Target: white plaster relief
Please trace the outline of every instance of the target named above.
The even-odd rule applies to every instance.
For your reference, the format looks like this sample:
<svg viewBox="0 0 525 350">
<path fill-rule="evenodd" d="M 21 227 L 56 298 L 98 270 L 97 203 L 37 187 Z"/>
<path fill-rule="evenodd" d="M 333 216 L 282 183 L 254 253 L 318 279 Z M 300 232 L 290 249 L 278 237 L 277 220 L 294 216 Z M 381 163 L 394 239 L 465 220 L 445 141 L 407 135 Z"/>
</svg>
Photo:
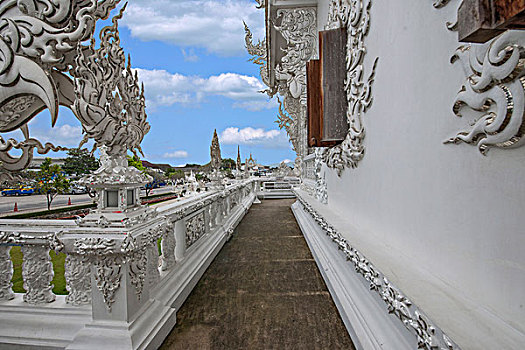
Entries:
<svg viewBox="0 0 525 350">
<path fill-rule="evenodd" d="M 433 350 L 448 350 L 461 349 L 452 340 L 428 319 L 419 308 L 415 305 L 396 287 L 367 259 L 357 250 L 350 245 L 345 238 L 314 209 L 308 203 L 300 194 L 295 191 L 296 196 L 299 202 L 305 210 L 331 239 L 346 256 L 346 258 L 352 265 L 356 272 L 364 278 L 369 284 L 370 291 L 377 293 L 384 302 L 386 307 L 385 311 L 394 315 L 401 321 L 406 328 L 412 332 L 417 339 L 418 343 L 418 349 Z"/>
<path fill-rule="evenodd" d="M 66 288 L 69 293 L 66 297 L 66 303 L 74 305 L 83 305 L 91 303 L 91 264 L 87 257 L 88 256 L 70 253 L 66 256 L 65 267 L 65 271 L 64 275 L 66 280 Z"/>
<path fill-rule="evenodd" d="M 477 112 L 478 116 L 471 126 L 458 132 L 456 135 L 445 141 L 445 143 L 464 143 L 475 145 L 481 154 L 486 155 L 489 149 L 495 147 L 504 149 L 522 146 L 524 142 L 525 124 L 525 74 L 523 53 L 525 49 L 525 35 L 520 31 L 505 31 L 504 33 L 484 45 L 465 45 L 458 48 L 452 58 L 450 62 L 462 64 L 466 78 L 465 82 L 455 100 L 453 110 L 456 115 L 460 118 L 462 108 L 467 107 Z"/>
<path fill-rule="evenodd" d="M 10 300 L 14 298 L 14 294 L 12 291 L 12 280 L 14 269 L 13 271 L 13 266 L 9 252 L 10 252 L 11 247 L 9 246 L 0 245 L 0 300 Z"/>
<path fill-rule="evenodd" d="M 315 157 L 314 161 L 315 171 L 315 179 L 316 183 L 315 192 L 315 196 L 318 201 L 324 204 L 328 204 L 328 196 L 327 185 L 325 177 L 326 176 L 324 172 L 322 172 L 323 159 L 323 155 L 324 149 L 316 148 L 315 151 Z"/>
<path fill-rule="evenodd" d="M 14 177 L 10 172 L 26 168 L 31 161 L 35 149 L 41 154 L 65 149 L 49 143 L 43 144 L 38 140 L 30 137 L 28 122 L 44 108 L 49 109 L 53 126 L 58 118 L 58 106 L 62 105 L 70 108 L 75 98 L 72 79 L 64 73 L 70 73 L 78 43 L 87 40 L 92 36 L 97 19 L 106 19 L 110 12 L 120 0 L 92 0 L 82 1 L 60 0 L 51 1 L 43 0 L 3 1 L 0 28 L 0 53 L 3 58 L 0 71 L 0 132 L 7 132 L 21 128 L 25 140 L 19 141 L 12 139 L 5 140 L 0 136 L 1 177 L 6 178 Z M 8 153 L 14 148 L 22 151 L 22 155 L 12 156 Z"/>
<path fill-rule="evenodd" d="M 275 77 L 275 84 L 270 86 L 268 74 L 268 54 L 266 44 L 266 39 L 255 44 L 252 43 L 252 36 L 247 27 L 245 27 L 246 34 L 245 38 L 248 51 L 252 56 L 252 61 L 261 67 L 261 78 L 268 87 L 265 91 L 271 98 L 278 93 L 283 97 L 282 102 L 279 98 L 279 113 L 277 121 L 280 129 L 285 129 L 295 151 L 297 155 L 295 169 L 300 175 L 301 163 L 301 158 L 307 154 L 306 125 L 306 62 L 317 55 L 317 12 L 315 7 L 305 7 L 303 8 L 292 8 L 278 9 L 274 20 L 266 23 L 266 27 L 273 26 L 282 35 L 286 42 L 284 47 L 279 48 L 284 54 L 280 61 L 275 63 L 274 71 Z M 258 8 L 266 5 L 266 1 L 260 1 Z"/>
<path fill-rule="evenodd" d="M 346 167 L 356 168 L 360 160 L 364 157 L 365 149 L 363 144 L 365 136 L 365 128 L 363 122 L 363 116 L 373 102 L 372 89 L 378 58 L 375 58 L 367 78 L 366 79 L 364 60 L 367 51 L 364 42 L 369 30 L 370 20 L 370 10 L 373 0 L 331 0 L 326 29 L 333 29 L 341 27 L 346 27 L 348 35 L 346 52 L 347 72 L 345 80 L 348 107 L 347 116 L 349 131 L 344 141 L 340 144 L 327 149 L 324 155 L 324 159 L 328 167 L 336 169 L 339 177 Z"/>
<path fill-rule="evenodd" d="M 97 286 L 102 295 L 105 304 L 110 312 L 112 306 L 115 301 L 115 295 L 120 286 L 122 275 L 121 270 L 124 262 L 122 256 L 115 254 L 101 255 L 95 260 L 93 262 L 93 266 L 95 270 L 95 278 Z"/>
<path fill-rule="evenodd" d="M 206 230 L 205 223 L 204 212 L 196 215 L 191 218 L 186 220 L 186 247 L 189 247 L 198 240 L 201 236 L 205 234 Z"/>
<path fill-rule="evenodd" d="M 306 91 L 306 62 L 317 54 L 317 33 L 316 8 L 294 8 L 292 9 L 279 9 L 277 12 L 277 22 L 280 18 L 280 25 L 274 25 L 275 29 L 280 32 L 286 41 L 287 45 L 282 50 L 285 54 L 275 68 L 275 76 L 277 80 L 285 82 L 287 91 L 289 92 L 290 96 L 300 101 L 301 105 L 306 105 L 307 100 Z"/>
<path fill-rule="evenodd" d="M 48 303 L 54 301 L 56 297 L 52 292 L 53 285 L 50 285 L 54 275 L 50 254 L 49 253 L 49 248 L 36 245 L 24 245 L 21 249 L 23 255 L 22 274 L 24 282 L 23 286 L 26 291 L 23 297 L 24 301 L 30 304 L 37 304 Z"/>
</svg>

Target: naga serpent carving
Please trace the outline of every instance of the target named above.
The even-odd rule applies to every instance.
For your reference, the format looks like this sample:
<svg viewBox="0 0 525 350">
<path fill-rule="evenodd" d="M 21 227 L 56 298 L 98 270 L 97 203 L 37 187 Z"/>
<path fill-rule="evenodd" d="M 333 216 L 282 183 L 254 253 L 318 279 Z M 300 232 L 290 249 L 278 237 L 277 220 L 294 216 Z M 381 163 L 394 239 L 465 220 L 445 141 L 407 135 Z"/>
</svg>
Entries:
<svg viewBox="0 0 525 350">
<path fill-rule="evenodd" d="M 70 108 L 81 123 L 85 136 L 80 146 L 90 138 L 95 140 L 94 148 L 104 145 L 110 155 L 124 152 L 128 149 L 140 151 L 140 143 L 145 133 L 149 132 L 149 125 L 146 121 L 143 88 L 139 87 L 137 74 L 132 72 L 129 59 L 126 66 L 125 54 L 120 46 L 117 23 L 125 8 L 113 19 L 113 25 L 102 29 L 100 33 L 100 48 L 95 49 L 93 37 L 96 20 L 107 18 L 120 0 L 0 0 L 0 132 L 9 132 L 20 128 L 25 139 L 20 141 L 0 137 L 0 177 L 12 177 L 11 172 L 25 169 L 31 162 L 35 148 L 40 154 L 66 149 L 49 143 L 43 144 L 29 135 L 28 122 L 44 109 L 49 109 L 52 126 L 57 122 L 59 105 Z M 8 153 L 13 149 L 22 150 L 22 155 L 14 157 Z M 89 46 L 81 44 L 91 39 Z"/>
<path fill-rule="evenodd" d="M 453 137 L 445 141 L 445 143 L 465 143 L 475 145 L 484 156 L 490 148 L 496 147 L 504 149 L 518 147 L 524 144 L 525 124 L 525 60 L 523 56 L 525 42 L 523 34 L 518 31 L 508 31 L 486 44 L 479 46 L 462 46 L 457 49 L 451 60 L 453 62 L 461 62 L 465 72 L 466 80 L 455 100 L 453 110 L 457 116 L 461 116 L 461 110 L 463 106 L 467 106 L 481 114 L 468 129 L 460 131 Z"/>
</svg>

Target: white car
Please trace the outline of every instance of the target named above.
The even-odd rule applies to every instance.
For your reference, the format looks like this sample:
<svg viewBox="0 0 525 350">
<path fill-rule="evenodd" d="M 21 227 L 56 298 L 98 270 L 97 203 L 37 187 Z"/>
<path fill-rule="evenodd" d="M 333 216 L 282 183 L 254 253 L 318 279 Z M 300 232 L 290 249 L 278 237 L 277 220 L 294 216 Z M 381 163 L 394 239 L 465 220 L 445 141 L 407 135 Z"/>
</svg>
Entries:
<svg viewBox="0 0 525 350">
<path fill-rule="evenodd" d="M 87 189 L 86 187 L 78 186 L 74 186 L 70 188 L 70 194 L 83 194 L 88 193 Z"/>
</svg>

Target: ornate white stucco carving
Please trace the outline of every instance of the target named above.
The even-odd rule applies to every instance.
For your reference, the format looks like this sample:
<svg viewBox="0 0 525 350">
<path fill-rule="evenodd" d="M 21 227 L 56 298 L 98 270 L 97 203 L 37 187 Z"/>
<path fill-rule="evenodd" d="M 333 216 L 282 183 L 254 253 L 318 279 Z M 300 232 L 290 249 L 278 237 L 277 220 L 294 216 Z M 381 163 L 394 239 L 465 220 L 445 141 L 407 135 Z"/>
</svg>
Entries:
<svg viewBox="0 0 525 350">
<path fill-rule="evenodd" d="M 370 18 L 370 10 L 373 0 L 331 0 L 326 29 L 332 29 L 344 26 L 347 30 L 348 36 L 346 52 L 347 72 L 345 83 L 348 103 L 347 118 L 349 126 L 349 131 L 344 141 L 340 144 L 327 149 L 323 157 L 328 167 L 336 169 L 339 176 L 346 167 L 356 168 L 359 161 L 363 158 L 365 150 L 363 143 L 365 136 L 365 128 L 363 122 L 363 116 L 373 102 L 372 89 L 378 58 L 375 58 L 367 78 L 365 74 L 366 69 L 364 60 L 367 52 L 364 42 L 369 30 Z"/>
<path fill-rule="evenodd" d="M 91 266 L 90 262 L 85 255 L 70 253 L 66 256 L 65 267 L 66 288 L 69 293 L 66 297 L 66 303 L 74 305 L 82 305 L 91 303 Z"/>
<path fill-rule="evenodd" d="M 322 155 L 323 157 L 324 150 L 316 147 L 315 152 L 315 158 L 314 162 L 315 172 L 316 187 L 315 188 L 315 196 L 318 201 L 324 204 L 328 204 L 328 195 L 327 186 L 325 178 L 325 174 L 322 170 L 323 160 Z"/>
<path fill-rule="evenodd" d="M 88 175 L 82 178 L 81 182 L 87 185 L 91 185 L 95 186 L 99 185 L 122 184 L 130 184 L 143 183 L 151 181 L 151 177 L 135 168 L 128 166 L 128 162 L 125 153 L 121 154 L 117 154 L 112 156 L 108 155 L 106 146 L 103 145 L 99 147 L 100 153 L 100 168 Z M 151 211 L 133 219 L 134 224 L 140 219 L 148 218 L 155 211 Z M 130 218 L 126 220 L 126 224 L 130 226 L 132 219 Z"/>
<path fill-rule="evenodd" d="M 445 141 L 445 143 L 465 143 L 475 145 L 484 156 L 491 147 L 506 148 L 520 147 L 524 143 L 525 123 L 525 72 L 523 54 L 525 50 L 525 35 L 519 31 L 507 31 L 486 44 L 473 46 L 467 45 L 459 47 L 450 62 L 460 62 L 465 72 L 466 80 L 455 100 L 453 110 L 457 116 L 461 116 L 461 109 L 466 106 L 478 112 L 478 117 L 467 129 L 459 131 L 455 136 Z"/>
<path fill-rule="evenodd" d="M 317 31 L 316 8 L 308 7 L 310 8 L 302 8 L 280 9 L 277 12 L 277 20 L 280 19 L 280 25 L 274 25 L 275 29 L 283 36 L 286 41 L 287 45 L 282 49 L 285 54 L 275 68 L 275 79 L 285 82 L 286 90 L 293 98 L 298 99 L 302 105 L 306 105 L 306 62 L 316 55 L 317 43 Z"/>
<path fill-rule="evenodd" d="M 131 254 L 129 256 L 129 271 L 130 281 L 132 285 L 135 289 L 136 294 L 139 300 L 140 300 L 143 291 L 147 265 L 148 261 L 148 256 L 146 251 L 147 247 L 143 247 L 145 248 L 136 250 Z"/>
<path fill-rule="evenodd" d="M 111 9 L 115 7 L 119 0 L 19 0 L 17 1 L 3 1 L 0 16 L 0 55 L 3 57 L 0 70 L 0 132 L 6 132 L 21 128 L 25 139 L 19 142 L 13 139 L 5 140 L 0 137 L 0 157 L 3 171 L 14 171 L 23 169 L 29 165 L 34 149 L 43 154 L 53 150 L 62 150 L 48 142 L 43 146 L 38 140 L 29 137 L 29 129 L 27 123 L 44 108 L 49 109 L 53 126 L 57 119 L 59 104 L 70 108 L 75 97 L 72 79 L 66 73 L 72 74 L 77 45 L 91 37 L 97 20 L 107 18 Z M 23 151 L 21 156 L 10 156 L 8 152 L 13 148 Z"/>
<path fill-rule="evenodd" d="M 194 243 L 206 232 L 204 212 L 196 215 L 186 220 L 186 247 L 190 247 Z"/>
<path fill-rule="evenodd" d="M 142 153 L 140 144 L 144 136 L 150 129 L 150 124 L 146 121 L 144 89 L 139 83 L 137 72 L 132 72 L 130 58 L 126 59 L 124 51 L 120 46 L 120 41 L 118 29 L 118 21 L 122 16 L 125 6 L 112 20 L 113 25 L 102 28 L 100 35 L 100 47 L 95 49 L 94 39 L 89 46 L 78 45 L 77 51 L 75 73 L 75 99 L 73 109 L 77 117 L 81 121 L 85 135 L 81 145 L 91 138 L 95 141 L 94 148 L 105 144 L 107 154 L 111 156 L 117 155 L 122 156 L 129 150 Z"/>
<path fill-rule="evenodd" d="M 252 57 L 251 61 L 260 66 L 261 78 L 268 88 L 264 91 L 271 97 L 278 93 L 283 97 L 283 101 L 279 100 L 280 107 L 277 122 L 281 129 L 285 129 L 297 155 L 295 169 L 300 172 L 301 163 L 300 159 L 307 154 L 306 125 L 306 62 L 317 55 L 317 20 L 315 7 L 303 7 L 299 8 L 285 8 L 277 10 L 275 19 L 266 23 L 267 27 L 273 25 L 286 41 L 284 47 L 279 48 L 284 54 L 274 65 L 275 84 L 271 85 L 268 75 L 268 50 L 266 40 L 253 44 L 251 31 L 245 26 L 246 35 L 245 40 L 248 51 Z M 258 6 L 266 6 L 266 1 L 260 1 Z"/>
<path fill-rule="evenodd" d="M 0 300 L 10 300 L 14 298 L 14 294 L 12 291 L 12 280 L 14 269 L 13 271 L 13 266 L 9 252 L 11 248 L 10 246 L 5 246 L 1 245 L 0 248 Z"/>
<path fill-rule="evenodd" d="M 369 285 L 370 290 L 378 294 L 385 303 L 386 309 L 385 311 L 394 315 L 403 323 L 403 325 L 417 337 L 418 345 L 418 349 L 435 350 L 453 350 L 459 348 L 446 334 L 429 320 L 418 307 L 411 302 L 407 297 L 384 276 L 374 265 L 348 242 L 338 231 L 303 198 L 299 193 L 295 192 L 298 200 L 304 209 L 325 232 L 345 255 L 347 259 L 358 274 L 365 278 Z"/>
<path fill-rule="evenodd" d="M 26 291 L 23 297 L 24 301 L 30 304 L 35 304 L 48 303 L 54 301 L 56 297 L 52 292 L 53 285 L 50 284 L 54 276 L 53 267 L 51 262 L 51 258 L 49 254 L 49 248 L 37 245 L 24 245 L 21 249 L 24 258 L 22 266 L 22 273 L 24 282 L 23 286 Z"/>
<path fill-rule="evenodd" d="M 98 288 L 101 293 L 107 307 L 110 311 L 115 299 L 115 295 L 120 286 L 122 275 L 121 271 L 124 261 L 122 255 L 112 254 L 102 255 L 93 261 L 93 267 L 95 270 L 95 280 Z"/>
<path fill-rule="evenodd" d="M 277 90 L 283 98 L 283 103 L 279 102 L 279 113 L 277 122 L 280 128 L 286 130 L 294 149 L 298 156 L 296 160 L 296 168 L 300 173 L 301 161 L 297 161 L 307 155 L 307 136 L 306 103 L 307 99 L 306 84 L 306 62 L 317 56 L 317 8 L 308 7 L 304 8 L 279 9 L 276 14 L 280 24 L 274 26 L 286 41 L 286 46 L 281 48 L 284 55 L 275 67 L 275 78 L 277 82 Z M 287 115 L 284 114 L 283 105 Z"/>
<path fill-rule="evenodd" d="M 253 42 L 253 36 L 248 26 L 243 21 L 245 32 L 245 46 L 249 55 L 251 55 L 250 62 L 252 62 L 260 67 L 260 75 L 263 82 L 266 86 L 270 87 L 270 82 L 268 74 L 268 69 L 266 39 L 260 40 L 255 44 Z M 271 89 L 269 90 L 260 91 L 263 92 L 268 93 L 268 95 L 273 96 Z"/>
<path fill-rule="evenodd" d="M 170 269 L 176 264 L 175 253 L 176 242 L 174 232 L 174 225 L 170 220 L 162 237 L 161 247 L 162 255 L 162 270 L 165 271 Z"/>
</svg>

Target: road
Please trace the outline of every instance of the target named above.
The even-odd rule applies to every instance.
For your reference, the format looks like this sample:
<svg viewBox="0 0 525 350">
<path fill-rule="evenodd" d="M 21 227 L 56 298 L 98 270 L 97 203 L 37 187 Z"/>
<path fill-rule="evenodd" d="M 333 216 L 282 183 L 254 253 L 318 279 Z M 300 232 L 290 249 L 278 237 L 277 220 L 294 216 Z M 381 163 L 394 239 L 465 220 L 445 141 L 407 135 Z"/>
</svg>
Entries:
<svg viewBox="0 0 525 350">
<path fill-rule="evenodd" d="M 3 214 L 13 213 L 15 202 L 19 212 L 23 212 L 41 210 L 47 209 L 47 203 L 45 195 L 32 195 L 30 196 L 0 196 L 0 215 Z M 86 194 L 79 194 L 75 195 L 71 194 L 72 195 L 59 195 L 52 201 L 51 209 L 60 207 L 67 206 L 70 198 L 72 205 L 79 205 L 92 203 L 93 199 Z M 163 186 L 165 187 L 154 189 L 149 195 L 168 193 L 174 190 L 173 186 Z M 145 191 L 141 191 L 141 196 L 145 197 Z"/>
</svg>

